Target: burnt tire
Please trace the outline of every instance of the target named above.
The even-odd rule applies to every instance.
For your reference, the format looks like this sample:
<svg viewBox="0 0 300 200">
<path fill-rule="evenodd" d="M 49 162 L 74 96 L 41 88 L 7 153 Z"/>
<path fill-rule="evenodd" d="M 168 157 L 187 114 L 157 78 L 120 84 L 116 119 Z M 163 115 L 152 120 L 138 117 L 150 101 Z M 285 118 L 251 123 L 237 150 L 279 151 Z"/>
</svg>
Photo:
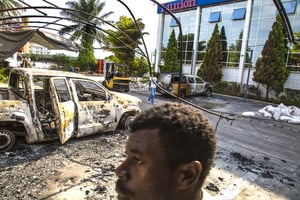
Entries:
<svg viewBox="0 0 300 200">
<path fill-rule="evenodd" d="M 113 86 L 113 90 L 116 91 L 120 91 L 120 87 L 121 86 L 117 85 L 114 84 Z"/>
<path fill-rule="evenodd" d="M 180 90 L 179 95 L 179 97 L 184 98 L 186 97 L 186 91 L 187 90 L 184 89 Z"/>
<path fill-rule="evenodd" d="M 128 115 L 124 115 L 121 120 L 119 126 L 119 128 L 127 130 L 130 130 L 130 125 L 131 121 L 135 118 L 132 116 Z"/>
<path fill-rule="evenodd" d="M 205 93 L 205 94 L 207 97 L 211 97 L 212 95 L 212 90 L 211 89 L 207 89 Z"/>
<path fill-rule="evenodd" d="M 15 136 L 11 131 L 7 130 L 0 130 L 0 152 L 3 152 L 8 150 L 14 145 L 15 141 Z"/>
</svg>

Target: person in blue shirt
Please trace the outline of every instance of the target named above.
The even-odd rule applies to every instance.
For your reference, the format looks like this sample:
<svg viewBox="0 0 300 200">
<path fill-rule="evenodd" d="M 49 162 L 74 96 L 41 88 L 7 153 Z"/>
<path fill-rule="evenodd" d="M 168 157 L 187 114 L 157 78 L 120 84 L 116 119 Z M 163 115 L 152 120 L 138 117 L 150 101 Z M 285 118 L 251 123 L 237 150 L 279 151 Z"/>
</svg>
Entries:
<svg viewBox="0 0 300 200">
<path fill-rule="evenodd" d="M 152 74 L 150 78 L 149 83 L 150 92 L 151 92 L 149 97 L 148 100 L 149 102 L 150 100 L 152 104 L 155 104 L 155 98 L 156 90 L 157 78 Z"/>
<path fill-rule="evenodd" d="M 70 66 L 69 70 L 72 72 L 76 71 L 75 70 L 73 66 Z"/>
</svg>

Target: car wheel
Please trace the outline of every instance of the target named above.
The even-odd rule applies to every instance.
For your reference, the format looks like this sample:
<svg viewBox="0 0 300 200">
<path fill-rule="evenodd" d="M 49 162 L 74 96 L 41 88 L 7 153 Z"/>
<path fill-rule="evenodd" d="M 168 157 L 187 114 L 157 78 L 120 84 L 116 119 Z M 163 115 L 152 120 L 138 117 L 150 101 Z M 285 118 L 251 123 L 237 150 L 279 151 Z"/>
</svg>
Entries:
<svg viewBox="0 0 300 200">
<path fill-rule="evenodd" d="M 186 94 L 186 90 L 182 89 L 184 90 L 180 90 L 179 95 L 179 97 L 184 98 L 185 98 Z"/>
<path fill-rule="evenodd" d="M 207 97 L 211 97 L 212 95 L 212 90 L 211 89 L 207 89 L 206 91 L 206 95 Z"/>
<path fill-rule="evenodd" d="M 116 91 L 120 91 L 120 86 L 119 85 L 115 85 L 114 83 L 113 90 Z"/>
<path fill-rule="evenodd" d="M 173 91 L 173 86 L 172 85 L 168 87 L 168 90 L 171 94 Z"/>
<path fill-rule="evenodd" d="M 120 122 L 119 128 L 127 130 L 130 130 L 130 125 L 131 121 L 135 118 L 133 116 L 127 115 L 125 114 L 122 118 Z"/>
<path fill-rule="evenodd" d="M 8 150 L 14 145 L 15 141 L 15 136 L 11 131 L 5 130 L 0 130 L 0 152 L 3 152 Z"/>
<path fill-rule="evenodd" d="M 124 127 L 126 130 L 130 131 L 130 123 L 133 121 L 134 117 L 132 116 L 128 116 L 125 122 Z"/>
</svg>

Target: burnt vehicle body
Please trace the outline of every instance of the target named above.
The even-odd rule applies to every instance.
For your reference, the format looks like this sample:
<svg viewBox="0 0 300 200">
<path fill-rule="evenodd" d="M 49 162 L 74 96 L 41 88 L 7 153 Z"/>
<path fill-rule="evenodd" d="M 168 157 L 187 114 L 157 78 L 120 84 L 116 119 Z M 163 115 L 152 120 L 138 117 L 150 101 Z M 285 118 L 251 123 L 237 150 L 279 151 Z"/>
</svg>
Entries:
<svg viewBox="0 0 300 200">
<path fill-rule="evenodd" d="M 27 143 L 34 143 L 58 139 L 63 144 L 73 137 L 81 137 L 94 134 L 113 131 L 119 128 L 125 128 L 133 117 L 141 111 L 140 106 L 141 100 L 135 97 L 125 94 L 109 91 L 99 83 L 86 76 L 74 73 L 50 70 L 25 68 L 13 68 L 10 73 L 10 77 L 8 87 L 6 91 L 2 91 L 2 97 L 9 97 L 4 100 L 0 100 L 0 152 L 9 149 L 13 144 L 16 136 L 24 136 Z"/>
<path fill-rule="evenodd" d="M 178 81 L 180 77 L 180 73 L 162 73 L 158 76 L 157 81 L 157 82 L 160 87 L 157 88 L 157 91 L 160 93 L 166 93 L 163 91 L 166 90 L 169 92 L 172 92 L 173 90 L 173 83 Z M 164 90 L 162 90 L 163 88 Z"/>
<path fill-rule="evenodd" d="M 161 93 L 166 93 L 163 91 L 165 90 L 177 96 L 179 90 L 179 96 L 181 97 L 197 95 L 205 95 L 209 97 L 212 96 L 212 87 L 211 83 L 205 81 L 200 77 L 186 74 L 182 74 L 180 80 L 180 74 L 178 73 L 164 73 L 159 75 L 158 80 L 157 82 L 159 86 L 157 90 L 157 91 Z M 180 86 L 180 89 L 177 88 Z M 161 89 L 162 87 L 164 90 Z"/>
</svg>

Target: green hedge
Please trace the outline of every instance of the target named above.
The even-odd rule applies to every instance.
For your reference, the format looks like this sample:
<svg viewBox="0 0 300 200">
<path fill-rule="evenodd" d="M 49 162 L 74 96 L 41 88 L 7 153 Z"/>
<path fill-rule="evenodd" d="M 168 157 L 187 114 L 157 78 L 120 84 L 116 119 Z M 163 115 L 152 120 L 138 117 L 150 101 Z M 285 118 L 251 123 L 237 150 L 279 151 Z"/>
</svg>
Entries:
<svg viewBox="0 0 300 200">
<path fill-rule="evenodd" d="M 8 80 L 10 70 L 9 66 L 9 62 L 5 61 L 0 61 L 0 82 L 4 82 Z"/>
<path fill-rule="evenodd" d="M 272 98 L 267 101 L 264 97 L 261 96 L 261 93 L 256 86 L 249 86 L 248 89 L 247 99 L 252 99 L 259 100 L 276 104 L 282 103 L 288 106 L 294 105 L 295 106 L 300 107 L 300 90 L 286 89 L 285 88 L 284 95 L 279 96 L 278 99 L 272 99 Z M 214 84 L 213 88 L 214 92 L 233 96 L 241 97 L 245 97 L 245 84 L 242 91 L 241 90 L 241 86 L 235 82 L 231 82 L 221 81 L 215 84 Z"/>
</svg>

